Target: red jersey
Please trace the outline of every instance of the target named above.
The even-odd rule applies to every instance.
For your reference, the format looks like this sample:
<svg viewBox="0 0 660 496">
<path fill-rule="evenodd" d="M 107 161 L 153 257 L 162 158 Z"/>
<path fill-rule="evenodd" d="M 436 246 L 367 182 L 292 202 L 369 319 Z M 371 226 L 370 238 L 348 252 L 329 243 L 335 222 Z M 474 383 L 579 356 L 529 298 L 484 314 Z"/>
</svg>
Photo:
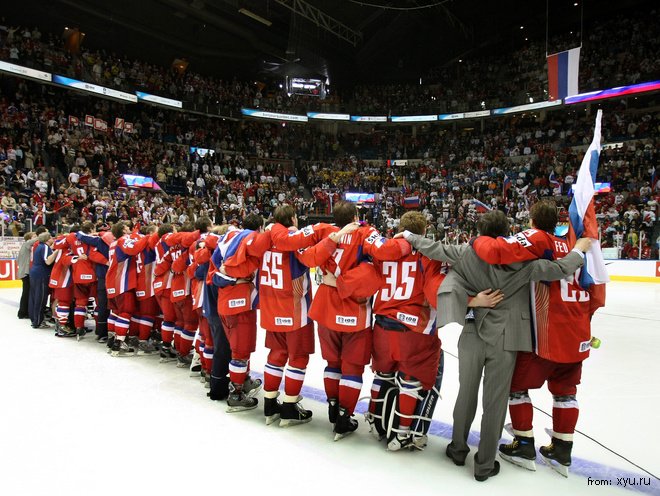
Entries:
<svg viewBox="0 0 660 496">
<path fill-rule="evenodd" d="M 160 294 L 162 291 L 171 289 L 172 272 L 171 274 L 171 265 L 172 261 L 169 252 L 170 247 L 167 242 L 167 237 L 172 236 L 173 233 L 168 233 L 163 236 L 156 244 L 154 248 L 155 254 L 155 263 L 153 271 L 153 288 L 154 294 Z"/>
<path fill-rule="evenodd" d="M 331 254 L 335 244 L 330 241 L 331 249 L 302 251 L 303 248 L 315 245 L 328 234 L 337 229 L 327 224 L 318 224 L 293 232 L 281 225 L 276 229 L 275 242 L 268 231 L 247 238 L 237 251 L 236 255 L 225 262 L 225 270 L 231 277 L 245 277 L 245 267 L 254 267 L 250 260 L 256 260 L 259 268 L 258 280 L 259 302 L 261 325 L 264 329 L 275 332 L 286 332 L 299 329 L 311 322 L 308 313 L 311 303 L 311 281 L 308 268 L 324 263 Z"/>
<path fill-rule="evenodd" d="M 435 334 L 436 302 L 437 290 L 445 276 L 449 266 L 441 262 L 431 260 L 414 251 L 408 255 L 396 261 L 376 262 L 375 266 L 379 269 L 384 283 L 376 296 L 373 310 L 376 316 L 382 316 L 396 324 L 403 326 L 414 332 L 425 334 Z"/>
<path fill-rule="evenodd" d="M 579 286 L 579 272 L 559 281 L 532 283 L 531 287 L 533 327 L 535 342 L 535 351 L 541 358 L 560 363 L 574 363 L 586 359 L 589 355 L 591 335 L 590 322 L 591 312 L 590 293 Z M 478 256 L 488 263 L 506 264 L 540 258 L 553 259 L 562 258 L 570 252 L 567 241 L 536 229 L 530 229 L 508 238 L 498 238 L 480 237 L 473 241 L 473 246 Z"/>
<path fill-rule="evenodd" d="M 190 256 L 187 249 L 180 244 L 170 247 L 169 254 L 172 260 L 171 269 L 172 274 L 170 298 L 172 302 L 183 300 L 191 295 L 191 281 L 187 274 L 186 270 L 190 262 Z"/>
<path fill-rule="evenodd" d="M 113 298 L 118 295 L 136 289 L 137 285 L 137 269 L 135 256 L 143 250 L 148 244 L 149 238 L 136 233 L 133 233 L 123 236 L 117 240 L 113 241 L 109 248 L 109 265 L 106 277 L 106 285 L 108 298 Z"/>
<path fill-rule="evenodd" d="M 218 293 L 217 310 L 220 315 L 233 315 L 255 309 L 258 301 L 256 287 L 254 279 L 247 283 L 236 284 L 236 278 L 223 274 L 218 270 L 214 270 L 212 274 L 209 268 L 209 274 L 213 284 L 219 288 Z M 250 230 L 243 230 L 233 229 L 220 237 L 211 259 L 213 266 L 217 268 L 230 261 L 243 243 L 256 237 L 258 233 Z M 246 279 L 255 276 L 252 272 Z"/>
<path fill-rule="evenodd" d="M 329 238 L 305 251 L 308 256 L 319 256 L 323 255 L 326 261 L 320 264 L 320 270 L 324 272 L 328 271 L 338 277 L 356 267 L 363 261 L 367 261 L 371 258 L 378 260 L 396 260 L 410 253 L 411 249 L 409 244 L 403 240 L 388 240 L 383 238 L 374 227 L 365 226 L 352 233 L 344 236 L 339 240 L 331 254 L 327 253 L 333 244 Z M 366 297 L 356 297 L 342 298 L 336 288 L 321 284 L 316 294 L 309 311 L 309 316 L 320 324 L 330 329 L 341 332 L 356 332 L 371 327 L 371 321 L 372 317 L 370 299 Z M 278 235 L 282 234 L 277 225 L 272 228 L 271 235 L 275 245 L 279 242 Z M 336 232 L 340 229 L 333 227 Z"/>
<path fill-rule="evenodd" d="M 57 253 L 49 279 L 49 287 L 55 289 L 60 289 L 70 287 L 73 280 L 71 268 L 72 257 L 65 251 L 67 247 L 66 237 L 62 236 L 56 239 L 53 245 L 53 248 Z"/>
<path fill-rule="evenodd" d="M 187 269 L 187 274 L 191 281 L 191 292 L 193 309 L 202 309 L 204 302 L 204 288 L 206 280 L 201 278 L 201 274 L 196 274 L 198 269 L 209 262 L 211 253 L 208 249 L 198 247 L 199 243 L 196 243 L 189 248 L 189 255 L 191 258 L 191 263 Z M 202 235 L 200 242 L 204 242 L 208 235 Z"/>
<path fill-rule="evenodd" d="M 66 237 L 66 242 L 72 254 L 71 265 L 73 276 L 74 284 L 91 284 L 97 280 L 94 262 L 88 258 L 89 259 L 84 259 L 78 258 L 82 255 L 89 256 L 93 248 L 88 244 L 83 243 L 82 241 L 78 240 L 75 233 L 69 233 Z"/>
<path fill-rule="evenodd" d="M 153 285 L 154 281 L 154 267 L 156 259 L 155 245 L 159 240 L 157 232 L 148 236 L 149 240 L 146 248 L 135 256 L 137 274 L 136 297 L 139 301 L 155 296 Z"/>
</svg>

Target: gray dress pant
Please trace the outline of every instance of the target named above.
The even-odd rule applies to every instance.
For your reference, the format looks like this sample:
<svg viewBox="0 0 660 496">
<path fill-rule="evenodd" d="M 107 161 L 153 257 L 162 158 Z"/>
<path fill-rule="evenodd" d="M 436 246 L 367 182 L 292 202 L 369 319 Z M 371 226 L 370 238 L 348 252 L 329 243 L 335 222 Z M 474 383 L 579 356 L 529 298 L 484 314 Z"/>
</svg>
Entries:
<svg viewBox="0 0 660 496">
<path fill-rule="evenodd" d="M 456 459 L 465 459 L 470 450 L 467 441 L 471 426 L 474 419 L 478 402 L 478 393 L 483 371 L 483 396 L 482 401 L 483 409 L 479 447 L 475 460 L 475 475 L 488 475 L 493 468 L 506 416 L 510 386 L 516 360 L 517 352 L 503 350 L 504 333 L 494 345 L 490 345 L 480 338 L 473 323 L 467 322 L 458 341 L 459 368 L 459 391 L 453 413 L 453 430 L 452 441 L 448 448 L 449 454 Z"/>
</svg>

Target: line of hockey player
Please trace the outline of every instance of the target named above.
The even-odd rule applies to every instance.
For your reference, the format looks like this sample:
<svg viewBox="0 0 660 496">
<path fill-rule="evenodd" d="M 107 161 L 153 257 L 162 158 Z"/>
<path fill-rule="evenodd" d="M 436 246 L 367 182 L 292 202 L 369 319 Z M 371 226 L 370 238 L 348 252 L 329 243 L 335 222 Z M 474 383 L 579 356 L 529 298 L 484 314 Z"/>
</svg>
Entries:
<svg viewBox="0 0 660 496">
<path fill-rule="evenodd" d="M 370 364 L 375 374 L 367 418 L 372 432 L 392 450 L 423 448 L 441 385 L 444 361 L 435 323 L 436 293 L 450 267 L 416 253 L 404 239 L 385 239 L 372 227 L 359 224 L 354 204 L 340 201 L 334 208 L 334 225 L 320 223 L 299 229 L 294 209 L 286 205 L 278 207 L 268 227 L 260 216 L 248 215 L 241 226 L 213 226 L 208 218 L 177 230 L 171 225 L 136 227 L 118 221 L 109 231 L 96 234 L 88 224 L 56 239 L 52 248 L 57 254 L 50 277 L 58 337 L 84 336 L 85 307 L 90 296 L 97 300 L 97 340 L 106 340 L 112 357 L 159 354 L 161 362 L 176 361 L 177 366 L 199 370 L 213 400 L 227 400 L 228 412 L 251 410 L 259 405 L 255 394 L 263 385 L 265 422 L 285 427 L 311 421 L 312 412 L 302 407 L 300 395 L 310 355 L 315 352 L 314 320 L 324 361 L 324 386 L 328 401 L 328 414 L 336 441 L 358 428 L 353 414 L 361 391 L 364 367 Z M 545 326 L 537 353 L 520 353 L 513 382 L 510 403 L 514 442 L 500 447 L 502 456 L 531 468 L 536 455 L 532 430 L 532 406 L 527 391 L 548 381 L 555 400 L 553 443 L 541 453 L 568 467 L 577 412 L 576 391 L 581 364 L 589 350 L 581 345 L 578 353 L 568 353 L 576 339 L 582 344 L 589 340 L 589 310 L 582 309 L 574 333 L 568 338 Z M 512 239 L 478 238 L 473 247 L 486 262 L 504 264 L 546 256 L 562 257 L 568 251 L 565 243 L 558 243 L 548 224 L 525 232 Z M 588 306 L 589 296 L 572 280 L 548 284 L 550 303 L 573 309 L 576 303 Z M 257 308 L 269 351 L 263 381 L 249 378 L 250 354 L 256 350 Z M 408 212 L 400 220 L 400 229 L 424 236 L 427 222 L 421 213 Z M 486 291 L 475 296 L 468 305 L 492 307 L 504 297 L 498 291 Z M 313 300 L 310 268 L 315 266 L 319 287 Z M 68 326 L 69 312 L 74 305 L 74 328 Z M 574 311 L 558 324 L 566 327 Z"/>
</svg>

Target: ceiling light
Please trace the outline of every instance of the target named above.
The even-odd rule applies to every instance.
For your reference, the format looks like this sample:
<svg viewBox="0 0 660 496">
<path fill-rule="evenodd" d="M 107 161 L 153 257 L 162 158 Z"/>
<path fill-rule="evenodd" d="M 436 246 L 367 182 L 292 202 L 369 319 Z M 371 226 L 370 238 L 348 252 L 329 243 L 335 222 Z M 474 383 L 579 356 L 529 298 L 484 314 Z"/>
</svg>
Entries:
<svg viewBox="0 0 660 496">
<path fill-rule="evenodd" d="M 249 10 L 244 8 L 241 8 L 237 11 L 267 26 L 271 26 L 273 23 L 269 20 L 264 18 L 253 12 Z"/>
</svg>

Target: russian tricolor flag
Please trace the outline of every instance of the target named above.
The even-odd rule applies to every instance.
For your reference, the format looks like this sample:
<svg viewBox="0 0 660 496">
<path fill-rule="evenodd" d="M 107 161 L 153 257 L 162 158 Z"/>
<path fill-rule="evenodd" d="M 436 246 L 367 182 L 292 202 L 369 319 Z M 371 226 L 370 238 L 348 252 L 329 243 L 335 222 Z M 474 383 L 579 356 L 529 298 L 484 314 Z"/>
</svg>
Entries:
<svg viewBox="0 0 660 496">
<path fill-rule="evenodd" d="M 547 56 L 549 92 L 549 101 L 560 100 L 567 97 L 578 94 L 579 61 L 580 55 L 580 47 L 579 47 Z"/>
<path fill-rule="evenodd" d="M 506 175 L 505 175 L 503 183 L 503 196 L 506 200 L 507 196 L 507 194 L 509 190 L 511 187 L 511 182 L 510 178 Z"/>
<path fill-rule="evenodd" d="M 405 197 L 404 200 L 403 204 L 404 208 L 419 208 L 420 206 L 420 200 L 419 196 L 412 196 L 410 197 Z"/>
<path fill-rule="evenodd" d="M 485 213 L 491 210 L 491 208 L 487 205 L 480 201 L 476 199 L 474 199 L 470 202 L 475 206 L 477 213 Z"/>
<path fill-rule="evenodd" d="M 603 285 L 610 281 L 600 246 L 598 235 L 598 227 L 593 200 L 595 189 L 594 185 L 597 173 L 601 146 L 601 126 L 602 110 L 598 110 L 596 119 L 593 139 L 583 158 L 577 177 L 573 199 L 569 207 L 569 218 L 570 222 L 569 235 L 569 240 L 572 245 L 578 237 L 587 237 L 593 240 L 590 251 L 586 253 L 585 262 L 580 274 L 580 286 L 585 289 L 589 289 L 594 285 Z M 592 288 L 592 310 L 604 305 L 604 286 L 600 286 L 598 296 L 593 292 L 597 287 Z"/>
</svg>

